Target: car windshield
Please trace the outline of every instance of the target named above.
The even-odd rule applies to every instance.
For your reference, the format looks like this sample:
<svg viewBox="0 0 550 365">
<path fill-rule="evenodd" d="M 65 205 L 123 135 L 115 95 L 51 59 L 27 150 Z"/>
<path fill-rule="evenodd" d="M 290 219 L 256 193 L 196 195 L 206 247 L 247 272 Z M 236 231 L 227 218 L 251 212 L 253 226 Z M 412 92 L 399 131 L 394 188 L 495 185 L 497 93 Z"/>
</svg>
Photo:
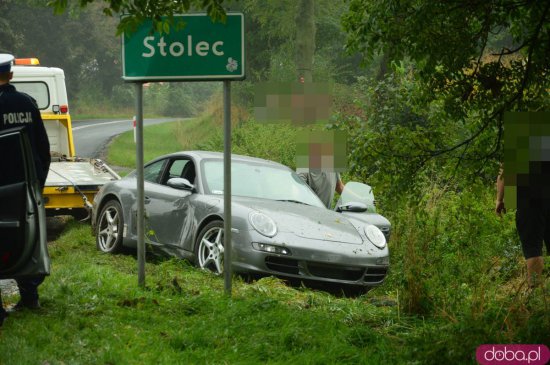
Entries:
<svg viewBox="0 0 550 365">
<path fill-rule="evenodd" d="M 288 201 L 321 207 L 325 207 L 320 200 L 299 176 L 294 172 L 287 168 L 247 161 L 232 161 L 232 167 L 231 171 L 232 179 L 232 195 L 283 201 Z M 223 194 L 223 160 L 212 160 L 203 160 L 202 166 L 204 179 L 205 190 L 207 194 Z"/>
</svg>

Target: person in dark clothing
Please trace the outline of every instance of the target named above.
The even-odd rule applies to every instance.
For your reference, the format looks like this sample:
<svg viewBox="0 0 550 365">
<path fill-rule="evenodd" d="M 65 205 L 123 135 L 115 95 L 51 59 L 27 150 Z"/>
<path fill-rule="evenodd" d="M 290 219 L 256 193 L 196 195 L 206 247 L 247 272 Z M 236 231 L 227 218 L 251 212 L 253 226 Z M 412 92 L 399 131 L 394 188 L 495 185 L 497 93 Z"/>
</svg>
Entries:
<svg viewBox="0 0 550 365">
<path fill-rule="evenodd" d="M 17 91 L 14 86 L 9 83 L 13 75 L 11 71 L 11 67 L 7 68 L 1 65 L 2 61 L 0 57 L 0 130 L 24 126 L 27 132 L 33 151 L 33 155 L 37 176 L 42 187 L 44 186 L 51 161 L 49 140 L 39 111 L 36 102 L 31 96 Z M 4 171 L 10 171 L 9 166 L 3 168 Z"/>
<path fill-rule="evenodd" d="M 24 93 L 18 92 L 10 82 L 13 76 L 11 69 L 14 57 L 8 54 L 0 54 L 0 130 L 21 127 L 25 128 L 32 148 L 35 167 L 41 190 L 44 186 L 51 161 L 49 140 L 36 101 L 30 96 Z M 21 298 L 14 309 L 28 308 L 33 309 L 39 308 L 38 293 L 38 286 L 44 281 L 44 275 L 35 278 L 23 279 L 16 279 L 19 289 Z M 3 166 L 3 172 L 0 176 L 0 185 L 5 185 L 11 171 L 15 171 L 14 167 L 9 166 L 9 159 L 5 159 L 7 166 Z M 7 315 L 3 307 L 0 292 L 0 326 Z"/>
<path fill-rule="evenodd" d="M 533 288 L 541 284 L 544 265 L 543 252 L 543 241 L 546 246 L 546 251 L 550 254 L 550 161 L 530 161 L 530 174 L 518 174 L 516 179 L 517 183 L 517 194 L 516 226 L 526 264 L 528 285 Z M 502 167 L 497 180 L 497 192 L 495 212 L 499 216 L 506 211 L 504 200 L 504 173 Z"/>
</svg>

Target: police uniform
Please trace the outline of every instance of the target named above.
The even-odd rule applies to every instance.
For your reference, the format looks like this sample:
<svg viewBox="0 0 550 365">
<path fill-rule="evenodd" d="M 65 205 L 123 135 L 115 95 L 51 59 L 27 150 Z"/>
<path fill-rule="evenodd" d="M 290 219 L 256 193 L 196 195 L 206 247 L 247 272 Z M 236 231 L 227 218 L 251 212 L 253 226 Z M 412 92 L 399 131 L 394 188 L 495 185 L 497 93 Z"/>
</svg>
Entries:
<svg viewBox="0 0 550 365">
<path fill-rule="evenodd" d="M 0 86 L 0 130 L 3 130 L 16 127 L 23 127 L 26 129 L 33 152 L 33 156 L 38 179 L 42 188 L 45 183 L 51 159 L 50 154 L 50 147 L 46 131 L 39 111 L 35 100 L 30 96 L 24 93 L 18 92 L 13 85 L 7 83 Z M 0 54 L 0 73 L 10 72 L 13 56 Z M 2 167 L 3 171 L 8 172 L 13 169 L 9 165 L 10 160 L 6 159 L 3 163 L 8 163 Z M 0 180 L 0 184 L 5 183 L 1 180 L 8 178 L 4 172 Z"/>
<path fill-rule="evenodd" d="M 49 140 L 36 102 L 31 96 L 17 91 L 8 81 L 0 85 L 0 131 L 17 127 L 25 127 L 31 146 L 38 179 L 43 189 L 51 161 Z M 33 278 L 21 280 L 16 280 L 21 294 L 21 300 L 16 307 L 39 308 L 37 287 L 43 282 L 44 276 Z M 10 172 L 16 170 L 16 166 L 10 166 L 10 158 L 5 158 L 2 163 L 2 172 L 0 176 L 0 185 L 11 183 Z M 8 54 L 0 54 L 0 75 L 6 76 L 10 72 L 14 57 Z M 0 293 L 0 327 L 8 313 L 3 309 Z"/>
</svg>

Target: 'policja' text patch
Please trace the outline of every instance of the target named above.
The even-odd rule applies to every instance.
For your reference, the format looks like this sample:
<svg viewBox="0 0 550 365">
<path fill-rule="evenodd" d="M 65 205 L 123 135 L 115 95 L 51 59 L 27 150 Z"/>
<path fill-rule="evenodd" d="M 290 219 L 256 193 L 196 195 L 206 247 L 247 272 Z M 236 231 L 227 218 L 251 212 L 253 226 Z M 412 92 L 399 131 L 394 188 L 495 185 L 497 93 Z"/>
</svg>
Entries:
<svg viewBox="0 0 550 365">
<path fill-rule="evenodd" d="M 21 124 L 32 123 L 33 121 L 31 112 L 14 112 L 10 113 L 7 113 L 3 114 L 3 123 L 4 125 L 11 124 Z"/>
</svg>

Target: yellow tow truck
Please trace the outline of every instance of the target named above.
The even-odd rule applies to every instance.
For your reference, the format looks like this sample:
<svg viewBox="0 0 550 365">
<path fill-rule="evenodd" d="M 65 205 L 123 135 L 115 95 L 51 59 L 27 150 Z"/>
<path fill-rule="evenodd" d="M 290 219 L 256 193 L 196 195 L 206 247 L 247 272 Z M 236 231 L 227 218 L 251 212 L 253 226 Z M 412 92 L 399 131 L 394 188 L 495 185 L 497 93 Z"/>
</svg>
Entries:
<svg viewBox="0 0 550 365">
<path fill-rule="evenodd" d="M 76 156 L 66 90 L 64 73 L 62 69 L 53 67 L 41 67 L 37 58 L 16 59 L 15 64 L 12 68 L 13 78 L 11 82 L 17 90 L 31 95 L 37 102 L 49 138 L 52 161 L 43 192 L 47 215 L 57 215 L 68 214 L 81 217 L 86 215 L 90 212 L 94 196 L 103 184 L 111 180 L 120 179 L 119 175 L 101 160 Z"/>
</svg>

